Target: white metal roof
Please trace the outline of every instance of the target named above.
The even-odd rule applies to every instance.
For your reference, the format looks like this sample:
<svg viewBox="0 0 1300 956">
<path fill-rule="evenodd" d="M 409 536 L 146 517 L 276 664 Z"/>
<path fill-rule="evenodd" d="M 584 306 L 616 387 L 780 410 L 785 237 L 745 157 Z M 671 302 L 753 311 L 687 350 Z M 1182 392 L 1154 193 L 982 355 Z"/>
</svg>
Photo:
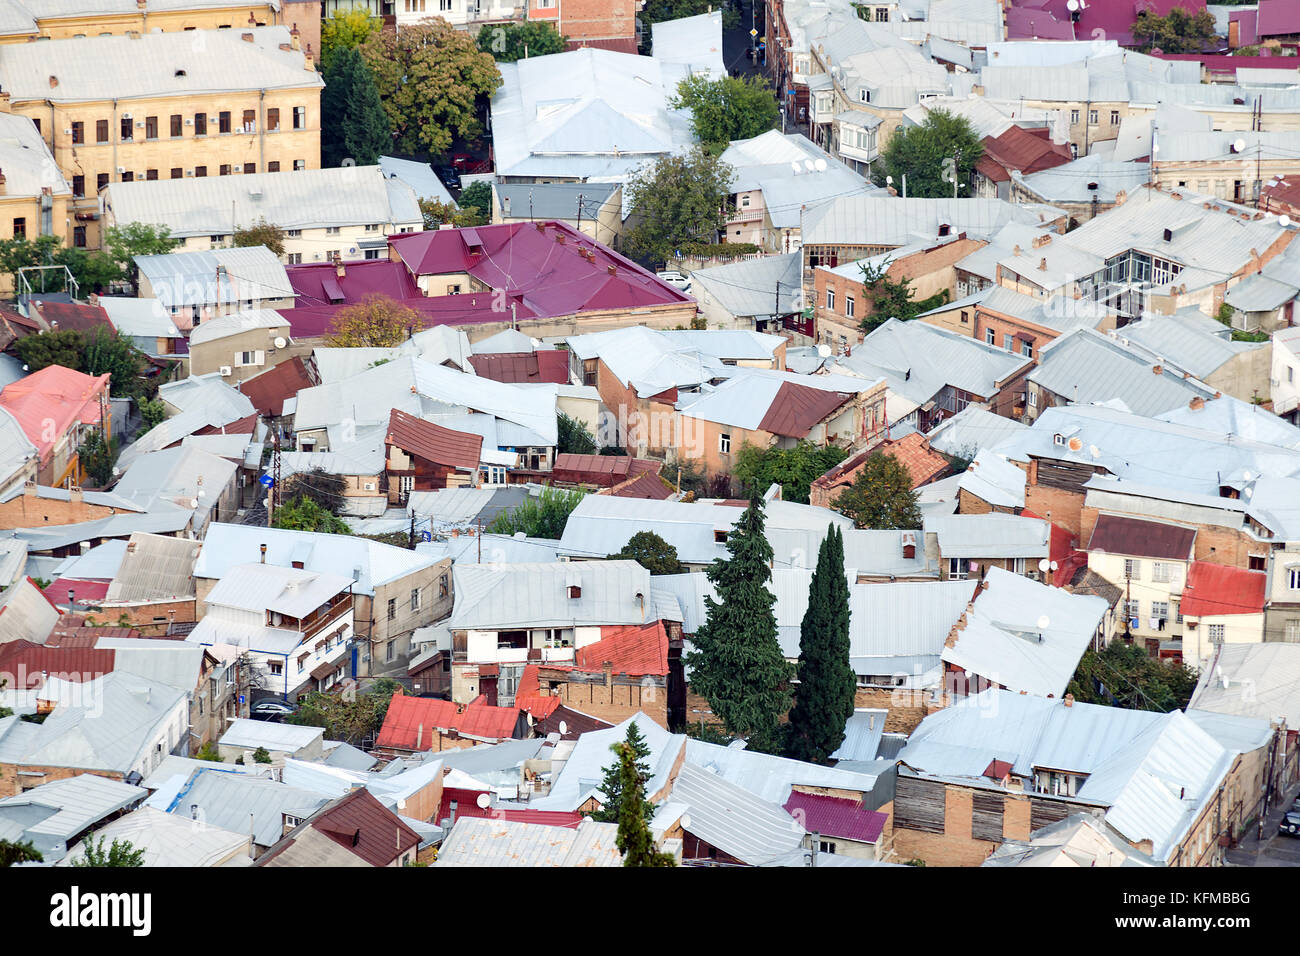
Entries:
<svg viewBox="0 0 1300 956">
<path fill-rule="evenodd" d="M 317 740 L 323 739 L 324 729 L 319 727 L 293 725 L 279 722 L 254 720 L 245 718 L 235 718 L 218 741 L 223 745 L 248 749 L 263 747 L 269 751 L 279 751 L 291 754 L 311 745 Z"/>
<path fill-rule="evenodd" d="M 294 618 L 302 618 L 319 608 L 332 598 L 350 589 L 354 582 L 350 576 L 258 563 L 250 563 L 228 568 L 205 598 L 208 604 L 261 612 L 270 610 Z"/>
</svg>

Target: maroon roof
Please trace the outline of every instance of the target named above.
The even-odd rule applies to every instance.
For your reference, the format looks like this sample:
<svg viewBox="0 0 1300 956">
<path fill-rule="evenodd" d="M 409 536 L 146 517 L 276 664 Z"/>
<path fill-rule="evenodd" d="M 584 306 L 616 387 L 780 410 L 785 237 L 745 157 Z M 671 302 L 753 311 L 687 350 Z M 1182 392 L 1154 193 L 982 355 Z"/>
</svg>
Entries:
<svg viewBox="0 0 1300 956">
<path fill-rule="evenodd" d="M 312 366 L 299 355 L 290 360 L 279 364 L 243 382 L 239 387 L 260 413 L 270 417 L 277 417 L 283 414 L 283 405 L 285 400 L 296 396 L 299 390 L 319 385 L 319 377 Z"/>
<path fill-rule="evenodd" d="M 803 438 L 819 422 L 840 406 L 853 398 L 850 394 L 825 390 L 785 381 L 778 390 L 767 412 L 759 424 L 759 428 L 772 434 L 786 437 Z"/>
<path fill-rule="evenodd" d="M 47 675 L 75 682 L 91 681 L 114 670 L 115 650 L 81 646 L 56 646 L 40 645 L 24 640 L 19 640 L 0 645 L 0 674 L 7 680 L 10 689 L 26 690 L 42 686 Z"/>
<path fill-rule="evenodd" d="M 1101 514 L 1093 531 L 1086 550 L 1157 559 L 1188 560 L 1196 537 L 1196 529 L 1174 525 L 1107 514 Z"/>
<path fill-rule="evenodd" d="M 391 411 L 386 443 L 397 447 L 408 453 L 439 465 L 472 470 L 476 469 L 480 463 L 483 438 L 479 435 L 456 431 L 418 418 L 395 408 Z"/>
<path fill-rule="evenodd" d="M 420 838 L 418 834 L 381 803 L 366 788 L 357 788 L 325 807 L 305 823 L 352 852 L 373 866 L 381 867 L 389 865 L 401 855 L 419 844 Z M 293 836 L 291 832 L 287 839 L 292 842 Z"/>
<path fill-rule="evenodd" d="M 559 733 L 564 740 L 575 740 L 583 733 L 612 727 L 611 723 L 561 704 L 545 717 L 535 722 L 534 729 L 538 736 L 544 737 L 552 733 Z M 565 730 L 559 729 L 562 722 Z"/>
<path fill-rule="evenodd" d="M 94 305 L 72 303 L 39 301 L 34 303 L 36 312 L 51 328 L 60 331 L 74 330 L 81 331 L 89 331 L 100 326 L 105 326 L 112 332 L 113 327 L 104 308 Z"/>
<path fill-rule="evenodd" d="M 256 411 L 255 413 L 220 426 L 207 425 L 193 433 L 196 435 L 225 434 L 252 434 L 255 430 L 260 417 Z"/>
<path fill-rule="evenodd" d="M 1165 17 L 1177 6 L 1194 16 L 1206 10 L 1205 0 L 1091 0 L 1081 11 L 1077 23 L 1072 23 L 1066 0 L 1011 0 L 1006 9 L 1007 40 L 1024 39 L 1089 40 L 1100 36 L 1124 46 L 1134 45 L 1131 28 L 1141 10 L 1148 10 L 1158 16 Z"/>
<path fill-rule="evenodd" d="M 808 832 L 874 844 L 879 839 L 888 818 L 887 814 L 865 808 L 859 800 L 792 791 L 784 805 L 784 809 Z"/>
<path fill-rule="evenodd" d="M 471 356 L 470 361 L 475 371 L 479 376 L 503 383 L 546 383 L 569 384 L 569 352 L 561 350 L 540 350 L 533 352 L 480 354 Z"/>
<path fill-rule="evenodd" d="M 1258 7 L 1256 33 L 1259 38 L 1300 34 L 1300 0 L 1260 0 Z"/>
<path fill-rule="evenodd" d="M 657 474 L 646 473 L 614 488 L 611 492 L 612 496 L 656 500 L 665 500 L 674 494 L 674 489 L 668 486 L 661 476 Z"/>
<path fill-rule="evenodd" d="M 587 39 L 566 39 L 565 50 L 570 51 L 589 47 L 636 55 L 639 51 L 636 37 L 624 37 L 622 38 Z"/>
<path fill-rule="evenodd" d="M 1003 780 L 1008 777 L 1013 768 L 1013 764 L 1007 761 L 999 760 L 995 758 L 990 763 L 982 775 L 993 780 Z"/>
<path fill-rule="evenodd" d="M 1071 161 L 1072 156 L 1069 144 L 1055 144 L 1043 135 L 1013 125 L 997 137 L 984 137 L 984 152 L 975 167 L 989 179 L 995 182 L 1005 182 L 1010 180 L 1010 170 L 1027 174 L 1052 168 Z"/>
<path fill-rule="evenodd" d="M 556 456 L 551 475 L 555 481 L 592 484 L 609 487 L 649 472 L 659 472 L 660 462 L 649 459 L 641 459 L 618 455 L 605 455 L 561 453 Z"/>
</svg>

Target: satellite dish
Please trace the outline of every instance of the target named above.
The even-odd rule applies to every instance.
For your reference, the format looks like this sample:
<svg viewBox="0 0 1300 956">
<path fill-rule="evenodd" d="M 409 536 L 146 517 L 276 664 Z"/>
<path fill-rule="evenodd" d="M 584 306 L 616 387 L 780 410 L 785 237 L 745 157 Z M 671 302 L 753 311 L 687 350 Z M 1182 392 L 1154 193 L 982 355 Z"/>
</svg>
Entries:
<svg viewBox="0 0 1300 956">
<path fill-rule="evenodd" d="M 1050 618 L 1044 614 L 1037 619 L 1037 627 L 1041 630 L 1048 628 L 1050 625 Z"/>
<path fill-rule="evenodd" d="M 1050 561 L 1050 570 L 1054 571 L 1058 570 L 1059 566 L 1058 562 L 1054 561 Z"/>
<path fill-rule="evenodd" d="M 1038 563 L 1038 567 L 1041 572 L 1047 572 L 1050 568 L 1050 561 L 1046 558 L 1042 558 Z"/>
<path fill-rule="evenodd" d="M 1090 455 L 1094 458 L 1099 458 L 1101 455 L 1100 449 L 1094 444 L 1089 446 L 1089 451 Z"/>
<path fill-rule="evenodd" d="M 829 345 L 822 343 L 817 346 L 817 350 L 820 357 L 825 358 L 829 357 L 831 354 L 831 350 Z"/>
<path fill-rule="evenodd" d="M 559 724 L 559 730 L 562 735 L 567 734 L 568 730 L 567 726 L 567 722 L 561 721 Z"/>
<path fill-rule="evenodd" d="M 802 168 L 798 160 L 792 160 L 791 165 L 792 171 L 796 174 L 802 173 Z"/>
<path fill-rule="evenodd" d="M 192 498 L 190 504 L 190 508 L 197 508 L 199 505 L 199 500 L 196 498 Z"/>
<path fill-rule="evenodd" d="M 813 160 L 809 159 L 804 161 L 804 168 L 810 172 L 816 170 L 816 165 Z"/>
<path fill-rule="evenodd" d="M 680 823 L 681 827 L 685 830 L 689 828 L 691 824 L 691 819 L 689 814 L 683 814 L 680 818 Z"/>
<path fill-rule="evenodd" d="M 1067 9 L 1071 12 L 1077 12 L 1079 9 L 1079 4 L 1078 0 L 1067 0 Z"/>
<path fill-rule="evenodd" d="M 892 175 L 886 175 L 886 181 L 887 185 L 892 185 L 894 181 Z"/>
<path fill-rule="evenodd" d="M 828 167 L 826 160 L 822 158 L 818 158 L 815 162 L 815 166 L 818 172 L 825 171 Z"/>
<path fill-rule="evenodd" d="M 1244 497 L 1249 498 L 1253 497 L 1253 488 L 1246 488 L 1243 492 Z"/>
<path fill-rule="evenodd" d="M 487 793 L 480 793 L 477 797 L 475 802 L 478 807 L 482 809 L 487 809 L 491 803 L 491 796 Z"/>
<path fill-rule="evenodd" d="M 1283 215 L 1279 215 L 1279 225 L 1285 228 L 1291 226 L 1291 221 L 1289 216 Z"/>
<path fill-rule="evenodd" d="M 1233 142 L 1234 151 L 1240 153 L 1246 148 L 1246 140 L 1239 138 Z"/>
<path fill-rule="evenodd" d="M 273 342 L 275 348 L 280 349 L 287 347 L 287 340 L 283 337 L 276 337 Z"/>
</svg>

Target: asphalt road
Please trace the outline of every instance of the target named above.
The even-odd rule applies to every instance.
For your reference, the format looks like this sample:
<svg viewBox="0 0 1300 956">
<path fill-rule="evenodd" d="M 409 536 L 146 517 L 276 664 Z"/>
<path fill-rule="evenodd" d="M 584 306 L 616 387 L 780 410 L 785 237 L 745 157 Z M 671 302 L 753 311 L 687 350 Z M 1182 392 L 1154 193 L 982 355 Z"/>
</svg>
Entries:
<svg viewBox="0 0 1300 956">
<path fill-rule="evenodd" d="M 751 60 L 746 56 L 751 44 L 751 15 L 753 15 L 753 27 L 759 30 L 759 39 L 763 34 L 763 7 L 752 0 L 744 0 L 739 4 L 741 12 L 738 25 L 732 29 L 723 28 L 723 59 L 729 73 L 737 74 L 741 76 L 750 75 L 765 76 L 762 65 Z"/>
<path fill-rule="evenodd" d="M 1227 860 L 1230 865 L 1264 867 L 1289 867 L 1300 866 L 1300 838 L 1279 834 L 1278 825 L 1284 811 L 1290 807 L 1297 796 L 1298 787 L 1292 786 L 1274 805 L 1267 816 L 1263 829 L 1263 840 L 1256 841 L 1254 827 L 1240 844 L 1227 852 Z"/>
</svg>

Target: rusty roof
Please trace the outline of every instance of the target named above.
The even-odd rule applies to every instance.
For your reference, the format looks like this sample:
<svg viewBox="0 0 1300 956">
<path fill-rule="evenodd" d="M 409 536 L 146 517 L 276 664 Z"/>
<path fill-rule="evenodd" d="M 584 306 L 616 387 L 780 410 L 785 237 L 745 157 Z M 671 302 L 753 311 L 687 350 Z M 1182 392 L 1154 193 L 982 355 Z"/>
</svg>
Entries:
<svg viewBox="0 0 1300 956">
<path fill-rule="evenodd" d="M 0 673 L 9 683 L 10 689 L 25 690 L 42 686 L 47 675 L 75 682 L 91 681 L 114 670 L 115 652 L 110 649 L 98 649 L 87 646 L 54 646 L 40 645 L 24 640 L 19 640 L 0 645 Z"/>
<path fill-rule="evenodd" d="M 838 408 L 853 398 L 850 394 L 820 389 L 785 381 L 777 391 L 766 413 L 758 425 L 760 429 L 778 436 L 800 438 L 806 437 L 811 429 Z"/>
<path fill-rule="evenodd" d="M 456 732 L 464 736 L 494 742 L 512 738 L 518 721 L 519 707 L 496 707 L 475 701 L 468 705 L 459 705 L 450 701 L 397 694 L 392 699 L 376 743 L 377 748 L 416 751 L 430 750 L 436 733 Z"/>
<path fill-rule="evenodd" d="M 1197 529 L 1175 525 L 1108 514 L 1100 514 L 1086 550 L 1155 559 L 1189 560 Z"/>
<path fill-rule="evenodd" d="M 470 356 L 470 362 L 477 375 L 503 383 L 546 383 L 569 384 L 569 352 L 560 350 L 539 350 L 535 352 L 477 354 Z"/>
<path fill-rule="evenodd" d="M 319 378 L 314 372 L 314 368 L 300 356 L 295 356 L 287 362 L 283 362 L 241 383 L 240 388 L 260 413 L 272 417 L 283 415 L 283 405 L 285 400 L 296 396 L 299 390 L 319 385 Z"/>
<path fill-rule="evenodd" d="M 456 431 L 419 418 L 394 408 L 391 412 L 386 442 L 397 447 L 410 454 L 440 465 L 472 470 L 477 468 L 480 461 L 483 439 L 481 435 Z"/>
</svg>

